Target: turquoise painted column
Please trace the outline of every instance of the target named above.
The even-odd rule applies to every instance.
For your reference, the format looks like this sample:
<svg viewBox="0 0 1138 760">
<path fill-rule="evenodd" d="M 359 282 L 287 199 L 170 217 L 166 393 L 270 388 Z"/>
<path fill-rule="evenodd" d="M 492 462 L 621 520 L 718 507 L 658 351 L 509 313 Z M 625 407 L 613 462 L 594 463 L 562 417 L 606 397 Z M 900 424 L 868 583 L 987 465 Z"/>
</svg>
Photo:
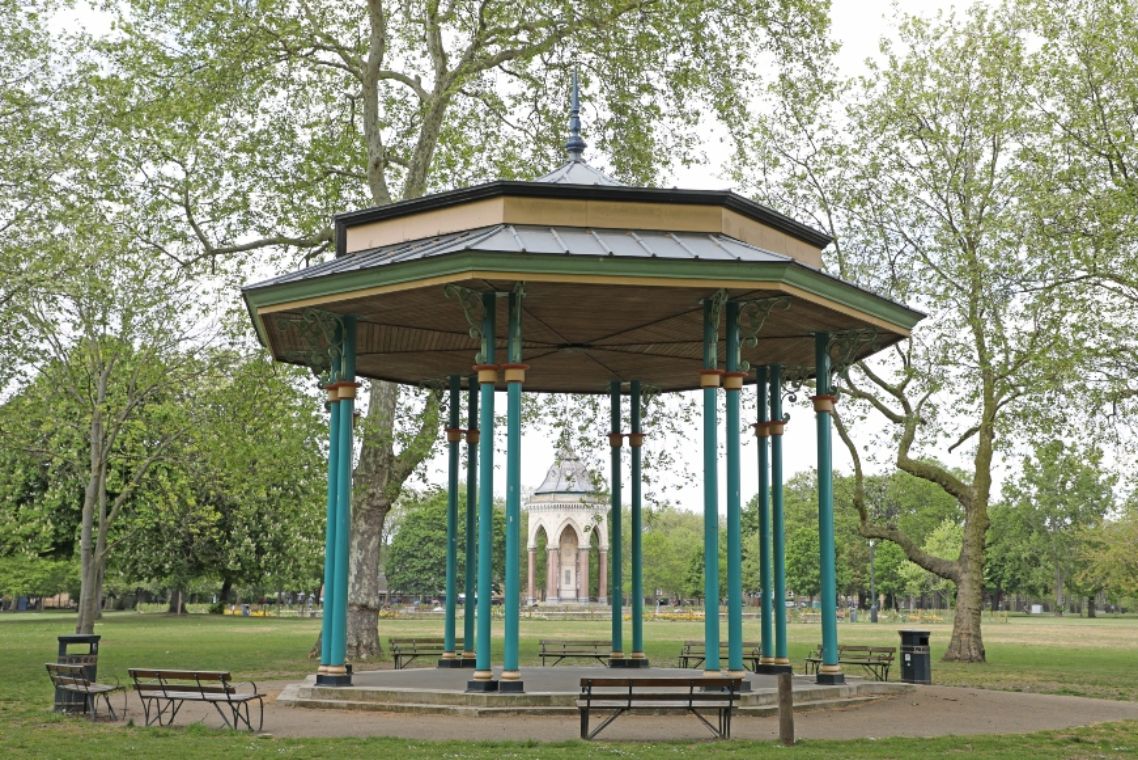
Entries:
<svg viewBox="0 0 1138 760">
<path fill-rule="evenodd" d="M 648 667 L 648 661 L 644 652 L 643 629 L 643 605 L 644 597 L 642 563 L 642 447 L 643 441 L 642 422 L 641 381 L 632 381 L 630 385 L 630 433 L 629 437 L 631 461 L 631 542 L 631 580 L 632 654 L 633 664 L 638 667 Z"/>
<path fill-rule="evenodd" d="M 477 568 L 477 554 L 476 534 L 478 448 L 479 443 L 478 418 L 478 396 L 477 375 L 471 375 L 468 379 L 468 412 L 466 436 L 467 448 L 467 472 L 466 495 L 464 588 L 465 597 L 464 618 L 463 666 L 473 665 L 475 641 L 475 583 Z"/>
<path fill-rule="evenodd" d="M 447 491 L 445 605 L 443 662 L 439 666 L 449 667 L 456 663 L 455 640 L 457 580 L 457 537 L 460 440 L 463 432 L 459 427 L 459 407 L 461 399 L 460 379 L 458 375 L 451 375 L 449 381 L 447 442 L 448 440 L 448 487 Z"/>
<path fill-rule="evenodd" d="M 612 636 L 612 645 L 611 660 L 623 662 L 623 645 L 622 622 L 623 596 L 622 571 L 621 448 L 623 437 L 621 431 L 621 381 L 615 380 L 610 382 L 610 433 L 609 437 L 611 452 L 611 509 L 610 522 L 611 594 L 610 599 L 612 614 L 611 632 Z"/>
<path fill-rule="evenodd" d="M 758 448 L 758 464 L 759 468 L 758 489 L 759 551 L 761 600 L 761 643 L 760 664 L 766 666 L 774 665 L 773 615 L 774 611 L 774 602 L 771 573 L 771 553 L 769 444 L 768 368 L 764 366 L 757 369 L 757 405 L 760 421 L 755 425 Z"/>
<path fill-rule="evenodd" d="M 703 410 L 704 546 L 705 642 L 705 673 L 709 675 L 720 674 L 719 654 L 720 648 L 719 623 L 718 537 L 717 427 L 717 391 L 722 376 L 718 368 L 718 309 L 712 298 L 703 301 L 704 330 L 703 351 L 704 369 L 700 374 L 700 383 L 703 390 Z"/>
<path fill-rule="evenodd" d="M 524 296 L 519 287 L 509 294 L 508 306 L 507 364 L 503 365 L 507 387 L 507 474 L 506 548 L 504 594 L 504 655 L 500 686 L 502 692 L 524 692 L 519 666 L 520 540 L 521 505 L 520 488 L 521 448 L 521 392 L 525 377 L 526 365 L 522 364 L 522 303 Z"/>
<path fill-rule="evenodd" d="M 833 509 L 831 418 L 836 398 L 830 385 L 831 365 L 829 352 L 830 334 L 822 332 L 815 334 L 816 394 L 813 398 L 817 429 L 818 505 L 822 634 L 822 663 L 818 669 L 817 682 L 826 684 L 845 683 L 838 658 L 836 569 Z"/>
<path fill-rule="evenodd" d="M 330 602 L 334 581 L 338 467 L 337 458 L 339 444 L 338 435 L 338 389 L 335 384 L 338 377 L 338 367 L 334 367 L 329 374 L 329 383 L 326 387 L 329 416 L 329 435 L 328 478 L 326 512 L 326 534 L 322 596 L 321 663 L 318 669 L 318 677 L 325 673 L 330 662 L 331 644 L 332 639 L 331 624 L 332 619 Z"/>
<path fill-rule="evenodd" d="M 495 362 L 496 320 L 496 293 L 488 292 L 483 294 L 482 348 L 479 363 L 476 367 L 481 396 L 479 458 L 478 534 L 476 665 L 473 680 L 467 682 L 467 691 L 495 691 L 498 685 L 494 680 L 491 664 L 492 552 L 494 405 L 495 388 L 498 377 L 498 368 Z"/>
<path fill-rule="evenodd" d="M 741 488 L 741 446 L 740 442 L 741 408 L 740 394 L 746 373 L 739 371 L 740 356 L 739 307 L 738 302 L 727 302 L 726 307 L 726 370 L 723 380 L 726 397 L 726 465 L 727 486 L 726 499 L 727 518 L 728 610 L 728 675 L 745 677 L 743 660 L 742 591 Z"/>
<path fill-rule="evenodd" d="M 337 501 L 333 598 L 333 619 L 331 625 L 332 639 L 327 673 L 343 685 L 349 685 L 352 680 L 346 669 L 347 604 L 349 565 L 348 561 L 352 487 L 354 399 L 357 386 L 355 382 L 356 347 L 356 319 L 352 316 L 343 316 L 342 321 L 341 371 L 338 386 L 338 404 Z"/>
<path fill-rule="evenodd" d="M 787 651 L 787 624 L 785 600 L 785 527 L 783 503 L 783 459 L 782 438 L 785 425 L 781 400 L 781 365 L 770 366 L 770 420 L 768 424 L 771 441 L 771 480 L 773 567 L 774 584 L 772 601 L 775 612 L 775 666 L 791 666 Z"/>
</svg>

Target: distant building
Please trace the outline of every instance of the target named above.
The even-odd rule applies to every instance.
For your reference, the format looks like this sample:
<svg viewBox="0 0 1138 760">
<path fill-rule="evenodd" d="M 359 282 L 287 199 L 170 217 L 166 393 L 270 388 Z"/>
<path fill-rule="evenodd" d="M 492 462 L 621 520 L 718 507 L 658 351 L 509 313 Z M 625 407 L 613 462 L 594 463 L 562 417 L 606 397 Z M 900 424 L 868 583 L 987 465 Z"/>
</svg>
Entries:
<svg viewBox="0 0 1138 760">
<path fill-rule="evenodd" d="M 607 503 L 600 497 L 593 477 L 563 439 L 558 448 L 554 461 L 541 485 L 534 491 L 523 507 L 528 515 L 528 544 L 529 555 L 528 600 L 531 605 L 540 600 L 536 577 L 538 538 L 544 536 L 546 549 L 546 575 L 544 585 L 544 601 L 549 604 L 590 603 L 590 551 L 596 549 L 599 553 L 596 603 L 607 604 L 607 566 L 608 550 Z"/>
</svg>

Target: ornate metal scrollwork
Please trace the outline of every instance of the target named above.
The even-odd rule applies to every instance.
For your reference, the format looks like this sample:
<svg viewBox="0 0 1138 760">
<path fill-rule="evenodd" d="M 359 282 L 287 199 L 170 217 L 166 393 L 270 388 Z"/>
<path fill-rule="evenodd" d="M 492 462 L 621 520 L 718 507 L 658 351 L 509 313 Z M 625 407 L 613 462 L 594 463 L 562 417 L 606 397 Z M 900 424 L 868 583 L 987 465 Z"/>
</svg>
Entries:
<svg viewBox="0 0 1138 760">
<path fill-rule="evenodd" d="M 775 308 L 790 309 L 790 298 L 783 296 L 776 296 L 766 298 L 742 300 L 739 316 L 741 337 L 740 345 L 752 348 L 758 345 L 758 336 L 771 313 Z M 750 363 L 740 357 L 738 365 L 740 370 L 746 372 L 751 369 Z"/>
<path fill-rule="evenodd" d="M 339 379 L 343 349 L 342 345 L 343 325 L 341 316 L 331 312 L 310 308 L 303 311 L 299 316 L 282 320 L 294 333 L 298 347 L 285 358 L 308 366 L 321 384 L 326 385 Z"/>
<path fill-rule="evenodd" d="M 794 366 L 784 366 L 782 372 L 782 390 L 784 399 L 788 403 L 796 403 L 806 382 L 813 373 L 812 368 L 798 365 Z M 790 415 L 784 415 L 788 420 Z"/>
<path fill-rule="evenodd" d="M 715 325 L 717 332 L 723 309 L 728 299 L 728 292 L 724 289 L 720 289 L 704 300 L 710 302 L 710 319 L 713 325 Z"/>
<path fill-rule="evenodd" d="M 876 344 L 880 334 L 875 328 L 865 328 L 834 333 L 830 338 L 829 351 L 831 358 L 831 378 L 830 387 L 836 393 L 840 392 L 835 379 L 856 362 L 858 354 L 867 348 Z"/>
<path fill-rule="evenodd" d="M 482 327 L 485 312 L 482 297 L 482 292 L 454 284 L 449 284 L 443 287 L 446 298 L 454 298 L 458 301 L 468 325 L 468 334 L 481 345 L 483 336 Z M 484 357 L 480 349 L 475 359 L 476 364 L 484 364 Z"/>
</svg>

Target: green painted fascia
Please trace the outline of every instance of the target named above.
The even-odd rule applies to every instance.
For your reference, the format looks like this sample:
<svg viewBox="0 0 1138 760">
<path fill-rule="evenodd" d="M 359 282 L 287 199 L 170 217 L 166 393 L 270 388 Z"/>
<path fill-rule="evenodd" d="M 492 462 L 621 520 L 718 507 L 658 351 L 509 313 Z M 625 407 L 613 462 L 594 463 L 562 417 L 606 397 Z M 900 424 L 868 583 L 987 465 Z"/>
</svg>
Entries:
<svg viewBox="0 0 1138 760">
<path fill-rule="evenodd" d="M 738 281 L 740 287 L 753 287 L 771 283 L 786 283 L 835 303 L 882 320 L 906 330 L 911 329 L 924 315 L 899 304 L 795 262 L 764 262 L 760 263 L 574 256 L 502 254 L 478 252 L 463 252 L 404 263 L 245 290 L 244 297 L 252 313 L 263 307 L 296 301 L 338 295 L 348 296 L 355 291 L 474 271 L 525 273 L 549 275 L 577 275 L 647 277 Z M 254 319 L 260 339 L 267 344 L 260 319 Z"/>
</svg>

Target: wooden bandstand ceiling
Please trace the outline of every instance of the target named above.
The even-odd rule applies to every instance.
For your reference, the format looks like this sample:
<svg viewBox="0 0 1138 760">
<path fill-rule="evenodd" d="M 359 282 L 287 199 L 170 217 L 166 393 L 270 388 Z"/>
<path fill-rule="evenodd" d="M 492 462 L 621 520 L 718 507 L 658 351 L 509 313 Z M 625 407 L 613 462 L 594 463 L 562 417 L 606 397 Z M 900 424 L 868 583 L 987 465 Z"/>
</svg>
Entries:
<svg viewBox="0 0 1138 760">
<path fill-rule="evenodd" d="M 813 332 L 858 333 L 853 359 L 862 358 L 906 337 L 922 314 L 821 272 L 821 250 L 830 242 L 826 235 L 730 192 L 623 187 L 571 154 L 570 162 L 533 182 L 495 182 L 336 217 L 336 259 L 244 288 L 244 296 L 260 337 L 278 360 L 305 364 L 313 349 L 304 314 L 314 309 L 358 318 L 357 371 L 362 376 L 414 385 L 440 385 L 451 374 L 468 375 L 479 349 L 454 288 L 508 293 L 520 282 L 524 290 L 523 334 L 527 392 L 607 393 L 611 380 L 637 380 L 662 391 L 697 389 L 702 361 L 702 301 L 723 289 L 730 298 L 757 301 L 766 317 L 752 344 L 744 343 L 743 358 L 753 366 L 776 363 L 810 374 L 814 363 Z M 505 361 L 506 298 L 499 298 L 497 316 L 498 358 Z"/>
</svg>

